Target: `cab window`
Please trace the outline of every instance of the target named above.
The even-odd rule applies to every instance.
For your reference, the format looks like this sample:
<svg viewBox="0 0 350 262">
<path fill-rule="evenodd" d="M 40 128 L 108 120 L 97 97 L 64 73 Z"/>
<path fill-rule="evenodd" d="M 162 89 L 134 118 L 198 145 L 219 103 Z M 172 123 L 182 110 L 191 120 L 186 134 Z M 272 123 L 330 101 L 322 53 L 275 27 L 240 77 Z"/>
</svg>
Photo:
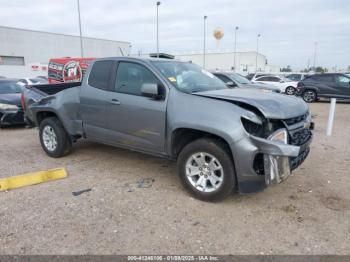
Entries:
<svg viewBox="0 0 350 262">
<path fill-rule="evenodd" d="M 124 62 L 120 62 L 118 66 L 115 85 L 115 91 L 122 93 L 141 96 L 142 95 L 141 90 L 142 85 L 146 83 L 149 84 L 158 84 L 158 80 L 151 71 L 142 65 L 136 63 Z"/>
</svg>

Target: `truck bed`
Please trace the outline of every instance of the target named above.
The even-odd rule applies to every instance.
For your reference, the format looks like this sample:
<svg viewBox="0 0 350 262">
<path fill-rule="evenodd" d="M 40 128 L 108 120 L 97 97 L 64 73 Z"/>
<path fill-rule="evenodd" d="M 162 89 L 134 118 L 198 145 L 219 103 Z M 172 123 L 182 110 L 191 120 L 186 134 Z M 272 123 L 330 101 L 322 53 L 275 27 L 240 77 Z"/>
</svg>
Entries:
<svg viewBox="0 0 350 262">
<path fill-rule="evenodd" d="M 26 119 L 29 124 L 33 123 L 33 116 L 30 111 L 26 110 L 26 108 L 29 108 L 32 104 L 37 102 L 46 97 L 56 95 L 56 94 L 62 92 L 60 91 L 68 90 L 77 87 L 81 86 L 81 82 L 72 82 L 70 83 L 48 84 L 36 85 L 30 86 L 26 86 L 26 87 L 23 93 L 25 107 L 24 107 Z"/>
<path fill-rule="evenodd" d="M 72 82 L 68 83 L 50 84 L 44 84 L 38 85 L 28 86 L 29 89 L 32 89 L 39 90 L 42 95 L 53 95 L 57 93 L 66 89 L 67 89 L 79 86 L 81 85 L 81 82 Z"/>
</svg>

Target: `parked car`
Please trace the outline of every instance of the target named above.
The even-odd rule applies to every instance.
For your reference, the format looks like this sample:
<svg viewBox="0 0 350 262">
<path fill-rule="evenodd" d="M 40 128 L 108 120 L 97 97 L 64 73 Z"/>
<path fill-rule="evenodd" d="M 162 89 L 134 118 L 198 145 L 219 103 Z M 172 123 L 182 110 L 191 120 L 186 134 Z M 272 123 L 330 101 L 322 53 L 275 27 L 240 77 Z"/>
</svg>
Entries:
<svg viewBox="0 0 350 262">
<path fill-rule="evenodd" d="M 272 93 L 265 93 L 250 89 L 230 89 L 221 81 L 209 72 L 192 63 L 166 59 L 148 59 L 125 57 L 97 59 L 89 67 L 81 86 L 70 86 L 71 82 L 63 85 L 60 92 L 56 86 L 54 95 L 50 85 L 30 87 L 24 94 L 27 114 L 39 128 L 39 136 L 42 148 L 51 157 L 61 157 L 69 153 L 74 142 L 82 138 L 88 138 L 99 142 L 171 159 L 177 160 L 180 179 L 187 190 L 196 198 L 207 201 L 217 201 L 226 197 L 236 190 L 242 193 L 258 192 L 268 186 L 285 180 L 305 159 L 309 153 L 312 134 L 310 130 L 311 118 L 307 104 L 299 98 Z M 51 92 L 50 96 L 45 96 L 44 92 Z M 36 99 L 30 100 L 35 95 Z"/>
<path fill-rule="evenodd" d="M 9 79 L 1 79 L 0 82 L 0 127 L 19 124 L 25 124 L 24 115 L 22 108 L 21 101 L 21 95 L 22 91 L 21 87 L 17 84 L 17 80 Z"/>
<path fill-rule="evenodd" d="M 307 77 L 303 80 L 299 82 L 297 89 L 297 94 L 303 97 L 304 101 L 309 102 L 313 102 L 321 98 L 333 98 L 350 99 L 350 77 L 345 74 L 337 73 L 326 73 L 324 74 L 315 74 Z"/>
<path fill-rule="evenodd" d="M 39 78 L 44 80 L 44 82 L 45 80 L 47 84 L 48 82 L 48 77 L 46 76 L 38 76 L 35 78 Z"/>
<path fill-rule="evenodd" d="M 278 93 L 280 93 L 280 89 L 272 85 L 257 83 L 253 83 L 244 77 L 236 73 L 230 72 L 213 72 L 213 74 L 225 83 L 228 87 L 233 88 L 249 88 L 258 89 L 266 91 L 270 91 Z"/>
<path fill-rule="evenodd" d="M 18 80 L 18 84 L 22 86 L 35 85 L 43 84 L 47 84 L 48 82 L 48 81 L 42 78 L 25 78 Z"/>
<path fill-rule="evenodd" d="M 248 74 L 246 77 L 247 79 L 251 81 L 256 80 L 254 79 L 264 76 L 272 75 L 269 73 L 250 73 L 252 74 Z"/>
<path fill-rule="evenodd" d="M 254 83 L 261 83 L 270 84 L 275 86 L 279 88 L 282 93 L 285 93 L 289 95 L 293 95 L 296 93 L 296 89 L 298 82 L 289 80 L 289 79 L 282 76 L 272 75 L 268 76 L 265 76 L 259 77 L 252 81 Z"/>
<path fill-rule="evenodd" d="M 296 73 L 292 74 L 286 75 L 286 78 L 290 79 L 292 81 L 296 81 L 298 82 L 302 80 L 307 76 L 309 75 L 307 74 L 299 73 Z"/>
</svg>

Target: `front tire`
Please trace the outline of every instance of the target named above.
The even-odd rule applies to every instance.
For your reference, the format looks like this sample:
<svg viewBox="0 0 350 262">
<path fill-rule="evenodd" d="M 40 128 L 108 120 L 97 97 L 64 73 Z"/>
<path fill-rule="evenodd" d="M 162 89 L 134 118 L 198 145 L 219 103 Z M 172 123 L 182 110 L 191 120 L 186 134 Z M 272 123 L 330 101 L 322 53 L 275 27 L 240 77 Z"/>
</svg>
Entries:
<svg viewBox="0 0 350 262">
<path fill-rule="evenodd" d="M 210 202 L 222 200 L 231 194 L 236 184 L 236 179 L 233 162 L 230 155 L 230 151 L 224 143 L 216 139 L 202 138 L 190 143 L 183 148 L 178 157 L 178 166 L 179 176 L 184 188 L 196 198 L 203 201 L 210 201 Z"/>
<path fill-rule="evenodd" d="M 303 99 L 304 101 L 309 103 L 314 102 L 317 100 L 317 95 L 315 91 L 311 90 L 305 90 L 305 92 L 303 94 Z"/>
<path fill-rule="evenodd" d="M 58 158 L 63 156 L 69 153 L 72 147 L 72 143 L 68 135 L 60 121 L 55 117 L 50 117 L 45 119 L 40 123 L 39 130 L 39 136 L 41 145 L 46 154 L 51 157 Z"/>
<path fill-rule="evenodd" d="M 295 95 L 296 91 L 296 89 L 294 87 L 290 86 L 286 88 L 285 93 L 288 95 Z"/>
</svg>

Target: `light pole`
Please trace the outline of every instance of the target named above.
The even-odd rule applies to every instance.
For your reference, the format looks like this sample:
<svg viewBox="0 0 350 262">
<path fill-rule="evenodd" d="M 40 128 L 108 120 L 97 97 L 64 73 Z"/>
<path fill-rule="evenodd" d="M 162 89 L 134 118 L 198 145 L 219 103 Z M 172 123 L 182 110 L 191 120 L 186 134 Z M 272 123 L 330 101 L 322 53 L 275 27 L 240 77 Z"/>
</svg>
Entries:
<svg viewBox="0 0 350 262">
<path fill-rule="evenodd" d="M 256 57 L 255 72 L 257 72 L 258 59 L 259 45 L 259 39 L 261 36 L 261 34 L 258 34 L 257 37 L 257 42 Z"/>
<path fill-rule="evenodd" d="M 234 42 L 234 70 L 236 73 L 236 43 L 237 37 L 236 39 L 237 34 L 237 30 L 240 28 L 237 26 L 236 25 L 235 30 L 234 39 L 235 37 Z"/>
<path fill-rule="evenodd" d="M 204 20 L 204 32 L 203 47 L 203 68 L 205 68 L 206 60 L 206 19 L 208 18 L 205 14 L 203 18 Z"/>
<path fill-rule="evenodd" d="M 156 6 L 157 4 L 157 58 L 159 58 L 159 12 L 158 10 L 161 3 L 160 1 L 157 1 Z"/>
<path fill-rule="evenodd" d="M 315 42 L 314 45 L 314 54 L 313 65 L 313 69 L 315 73 L 316 71 L 316 60 L 317 48 L 317 44 L 319 43 Z"/>
<path fill-rule="evenodd" d="M 82 33 L 81 22 L 80 9 L 80 5 L 79 0 L 77 0 L 78 13 L 79 23 L 80 39 L 81 58 L 82 56 L 82 59 L 84 54 L 83 49 L 83 44 Z"/>
</svg>

